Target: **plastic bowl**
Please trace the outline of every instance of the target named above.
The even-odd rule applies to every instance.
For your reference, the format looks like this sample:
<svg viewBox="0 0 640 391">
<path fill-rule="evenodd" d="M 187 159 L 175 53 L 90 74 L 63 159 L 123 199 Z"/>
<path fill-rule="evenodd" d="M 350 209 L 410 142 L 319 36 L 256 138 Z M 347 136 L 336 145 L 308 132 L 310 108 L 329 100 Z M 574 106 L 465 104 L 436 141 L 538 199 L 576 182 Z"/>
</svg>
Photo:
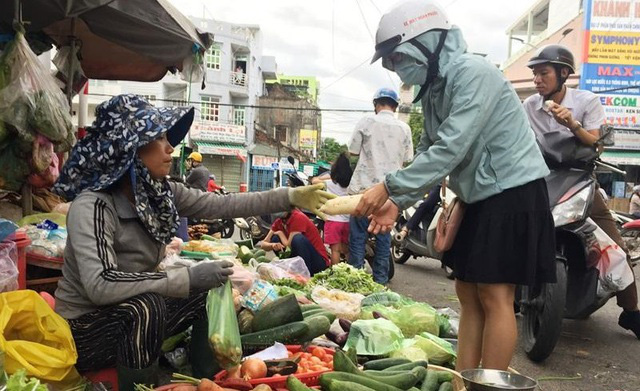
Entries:
<svg viewBox="0 0 640 391">
<path fill-rule="evenodd" d="M 537 381 L 531 378 L 518 374 L 506 371 L 487 369 L 471 369 L 460 372 L 468 391 L 501 391 L 505 390 L 516 391 L 534 391 L 537 387 Z"/>
</svg>

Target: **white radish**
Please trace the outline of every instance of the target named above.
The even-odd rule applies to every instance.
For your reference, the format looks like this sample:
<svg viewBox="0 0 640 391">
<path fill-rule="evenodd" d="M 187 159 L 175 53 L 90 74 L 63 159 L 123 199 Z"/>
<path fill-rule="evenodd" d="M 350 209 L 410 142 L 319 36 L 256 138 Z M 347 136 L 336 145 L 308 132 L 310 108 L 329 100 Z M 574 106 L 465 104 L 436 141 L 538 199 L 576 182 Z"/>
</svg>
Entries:
<svg viewBox="0 0 640 391">
<path fill-rule="evenodd" d="M 353 195 L 349 196 L 343 196 L 332 199 L 327 201 L 320 209 L 320 211 L 326 214 L 331 215 L 354 214 L 355 210 L 361 199 L 363 195 Z"/>
</svg>

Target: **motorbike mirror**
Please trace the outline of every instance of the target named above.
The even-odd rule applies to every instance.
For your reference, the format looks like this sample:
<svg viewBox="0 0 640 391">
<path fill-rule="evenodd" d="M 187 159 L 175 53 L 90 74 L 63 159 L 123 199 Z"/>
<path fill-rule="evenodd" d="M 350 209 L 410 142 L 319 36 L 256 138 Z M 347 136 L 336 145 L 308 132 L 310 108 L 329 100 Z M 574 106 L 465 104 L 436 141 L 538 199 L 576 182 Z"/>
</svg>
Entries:
<svg viewBox="0 0 640 391">
<path fill-rule="evenodd" d="M 295 166 L 295 160 L 292 156 L 288 156 L 287 159 L 288 162 L 293 166 Z"/>
<path fill-rule="evenodd" d="M 615 145 L 615 131 L 613 125 L 604 124 L 599 127 L 599 134 L 600 136 L 598 141 L 602 143 L 605 146 L 610 147 Z"/>
</svg>

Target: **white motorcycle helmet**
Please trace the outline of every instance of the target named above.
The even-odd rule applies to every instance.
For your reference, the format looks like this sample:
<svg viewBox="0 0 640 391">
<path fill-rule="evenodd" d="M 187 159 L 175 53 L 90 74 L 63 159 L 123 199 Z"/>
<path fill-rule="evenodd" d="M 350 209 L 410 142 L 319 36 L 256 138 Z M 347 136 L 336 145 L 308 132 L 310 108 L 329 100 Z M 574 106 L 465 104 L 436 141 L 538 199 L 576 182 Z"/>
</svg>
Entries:
<svg viewBox="0 0 640 391">
<path fill-rule="evenodd" d="M 431 30 L 448 30 L 452 27 L 443 8 L 437 3 L 431 0 L 405 0 L 396 5 L 385 14 L 381 18 L 376 34 L 376 38 L 375 53 L 372 59 L 371 63 L 392 53 L 395 48 L 401 44 L 407 42 L 424 33 Z"/>
<path fill-rule="evenodd" d="M 439 56 L 448 32 L 452 28 L 448 17 L 443 8 L 433 0 L 403 0 L 381 17 L 376 35 L 375 52 L 371 64 L 379 59 L 391 55 L 397 46 L 407 42 L 414 46 L 423 53 L 427 59 L 428 71 L 426 80 L 414 102 L 419 101 L 426 91 L 426 87 L 434 80 L 439 71 L 438 66 Z M 441 31 L 440 40 L 434 53 L 429 50 L 415 38 L 431 30 Z"/>
</svg>

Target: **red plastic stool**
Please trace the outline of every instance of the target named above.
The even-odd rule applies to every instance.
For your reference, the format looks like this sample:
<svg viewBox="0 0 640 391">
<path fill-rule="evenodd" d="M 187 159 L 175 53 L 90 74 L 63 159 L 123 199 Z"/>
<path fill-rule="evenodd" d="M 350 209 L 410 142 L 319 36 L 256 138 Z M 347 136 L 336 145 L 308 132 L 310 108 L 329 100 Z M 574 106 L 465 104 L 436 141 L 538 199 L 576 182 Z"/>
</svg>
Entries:
<svg viewBox="0 0 640 391">
<path fill-rule="evenodd" d="M 115 368 L 107 368 L 102 370 L 84 373 L 82 374 L 94 383 L 106 383 L 107 389 L 110 389 L 114 391 L 118 391 L 118 379 L 117 372 Z M 40 296 L 48 303 L 51 308 L 55 310 L 55 298 L 46 292 L 39 292 Z"/>
</svg>

